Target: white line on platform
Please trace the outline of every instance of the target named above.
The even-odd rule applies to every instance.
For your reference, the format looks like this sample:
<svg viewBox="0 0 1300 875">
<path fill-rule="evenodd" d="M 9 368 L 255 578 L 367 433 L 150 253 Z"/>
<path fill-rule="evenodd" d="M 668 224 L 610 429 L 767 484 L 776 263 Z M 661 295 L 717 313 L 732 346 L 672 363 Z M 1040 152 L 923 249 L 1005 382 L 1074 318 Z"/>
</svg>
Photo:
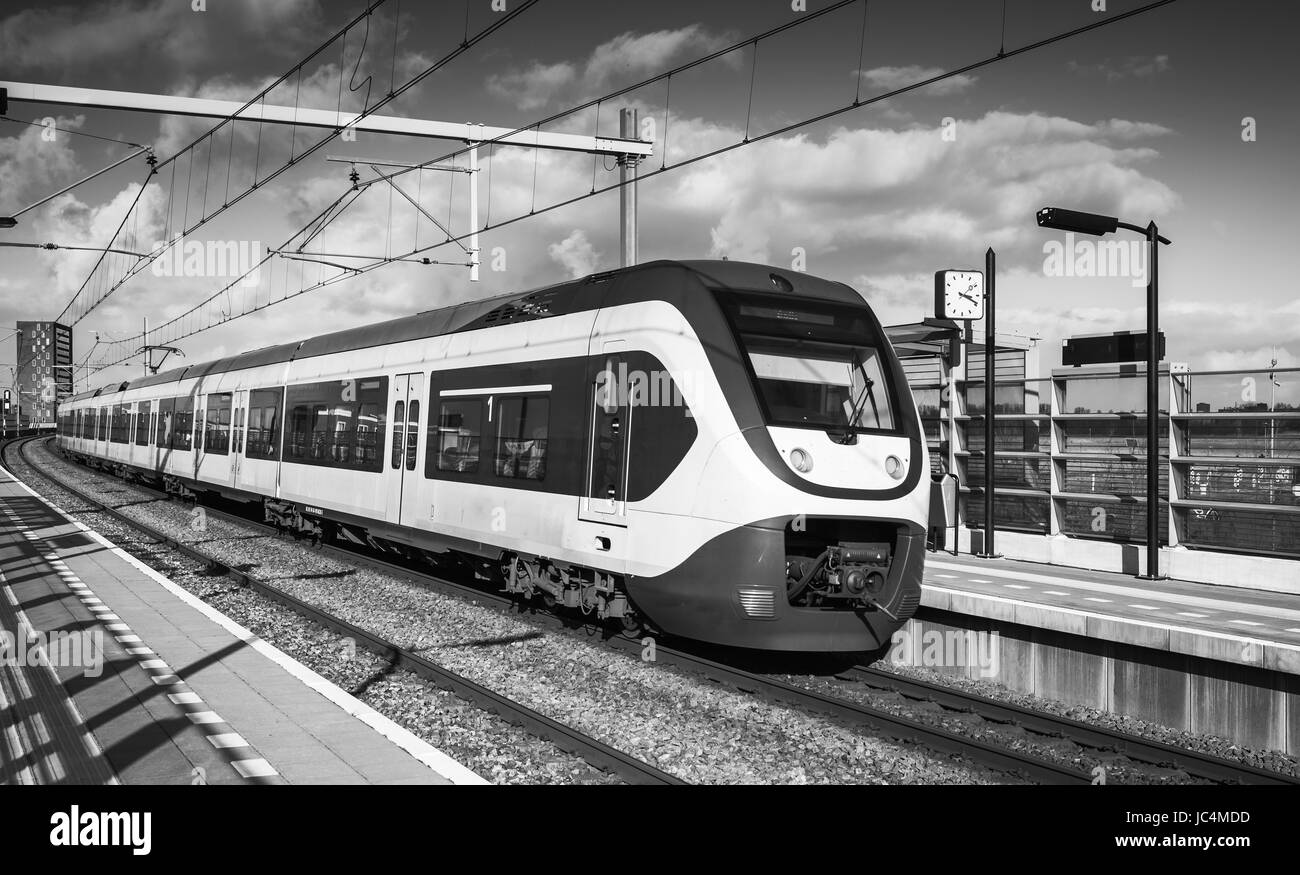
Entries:
<svg viewBox="0 0 1300 875">
<path fill-rule="evenodd" d="M 1239 619 L 1233 619 L 1228 621 L 1228 622 L 1236 624 L 1259 627 L 1265 625 L 1258 622 Z"/>
<path fill-rule="evenodd" d="M 1109 584 L 1072 577 L 1056 576 L 989 567 L 981 564 L 979 573 L 992 573 L 997 577 L 1031 583 L 1039 583 L 1056 586 L 1066 583 L 1081 589 L 1129 598 L 1170 600 L 1180 606 L 1208 609 L 1213 611 L 1230 609 L 1237 612 L 1260 615 L 1267 620 L 1281 619 L 1285 621 L 1300 620 L 1300 610 L 1275 605 L 1200 596 Z M 926 568 L 969 572 L 973 568 L 965 565 L 927 559 Z M 1277 593 L 1264 593 L 1277 598 Z"/>
<path fill-rule="evenodd" d="M 327 698 L 349 714 L 374 730 L 436 773 L 455 784 L 490 785 L 488 781 L 430 744 L 304 665 L 258 637 L 204 601 L 178 585 L 70 515 L 20 481 L 15 480 L 16 485 L 63 517 L 83 533 L 156 582 L 168 591 L 224 628 L 245 644 L 270 659 L 305 685 Z M 232 764 L 243 777 L 262 777 L 278 774 L 264 759 L 232 760 Z M 125 644 L 143 644 L 138 635 L 115 635 L 117 642 Z"/>
<path fill-rule="evenodd" d="M 278 773 L 264 759 L 256 758 L 254 759 L 236 760 L 231 763 L 241 776 L 248 778 L 273 776 Z"/>
<path fill-rule="evenodd" d="M 1160 609 L 1158 607 L 1140 604 L 1129 604 L 1128 607 L 1143 610 L 1149 610 L 1153 611 Z"/>
<path fill-rule="evenodd" d="M 1043 593 L 1047 595 L 1062 596 L 1068 596 L 1071 594 L 1063 591 L 1047 590 Z"/>
<path fill-rule="evenodd" d="M 1020 590 L 1027 590 L 1030 588 L 1027 586 L 1015 584 L 1002 584 L 1006 588 L 1010 588 Z"/>
<path fill-rule="evenodd" d="M 1264 648 L 1270 647 L 1292 653 L 1300 653 L 1300 645 L 1201 628 L 1172 625 L 1164 622 L 1100 613 L 1088 610 L 1032 602 L 989 594 L 973 594 L 968 591 L 952 589 L 926 584 L 931 591 L 951 595 L 969 597 L 975 595 L 983 599 L 1013 606 L 1052 611 L 1071 616 L 1100 619 L 1117 623 L 1164 631 L 1185 633 L 1191 635 L 1231 642 L 1236 645 L 1253 645 Z"/>
<path fill-rule="evenodd" d="M 1085 600 L 1094 602 L 1103 603 L 1110 603 L 1112 600 L 1096 597 L 1085 597 Z"/>
<path fill-rule="evenodd" d="M 1196 618 L 1204 618 L 1208 616 L 1208 615 L 1200 613 L 1190 612 L 1178 612 L 1178 615 L 1187 617 Z"/>
</svg>

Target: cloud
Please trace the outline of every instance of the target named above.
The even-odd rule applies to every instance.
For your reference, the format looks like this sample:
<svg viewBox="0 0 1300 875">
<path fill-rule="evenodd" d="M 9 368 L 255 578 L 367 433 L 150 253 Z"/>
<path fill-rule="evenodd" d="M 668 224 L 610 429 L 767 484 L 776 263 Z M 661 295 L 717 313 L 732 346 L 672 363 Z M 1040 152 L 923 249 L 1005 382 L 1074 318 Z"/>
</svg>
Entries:
<svg viewBox="0 0 1300 875">
<path fill-rule="evenodd" d="M 576 229 L 559 243 L 553 243 L 548 246 L 548 253 L 551 259 L 564 267 L 572 278 L 578 278 L 597 272 L 602 253 L 596 252 L 583 230 Z"/>
<path fill-rule="evenodd" d="M 487 80 L 488 91 L 495 96 L 511 102 L 522 110 L 538 110 L 564 91 L 578 78 L 576 65 L 566 62 L 549 65 L 535 62 L 524 70 L 492 75 Z"/>
<path fill-rule="evenodd" d="M 1180 201 L 1170 187 L 1142 173 L 1141 166 L 1159 153 L 1141 141 L 1162 135 L 1160 126 L 1114 120 L 1088 124 L 1057 116 L 991 112 L 979 118 L 957 121 L 956 141 L 946 141 L 936 127 L 834 129 L 822 142 L 798 133 L 730 154 L 726 161 L 685 169 L 678 181 L 679 202 L 713 214 L 723 207 L 711 230 L 713 254 L 764 260 L 799 244 L 810 252 L 850 250 L 874 261 L 879 274 L 907 273 L 917 263 L 932 263 L 946 253 L 997 245 L 1023 264 L 1041 265 L 1042 233 L 1031 223 L 1034 212 L 1045 203 L 1070 202 L 1113 215 L 1165 215 Z"/>
<path fill-rule="evenodd" d="M 221 10 L 193 12 L 191 3 L 168 0 L 113 0 L 104 3 L 52 5 L 19 11 L 0 20 L 0 52 L 11 75 L 54 73 L 62 77 L 89 76 L 98 85 L 120 80 L 137 69 L 139 58 L 148 57 L 150 73 L 161 83 L 184 73 L 220 73 L 238 55 L 258 55 L 275 59 L 294 58 L 324 27 L 324 15 L 317 0 L 284 0 L 272 4 L 256 0 L 220 0 Z"/>
<path fill-rule="evenodd" d="M 1083 65 L 1071 60 L 1067 65 L 1068 69 L 1077 74 L 1085 76 L 1100 76 L 1111 82 L 1129 78 L 1146 78 L 1167 72 L 1172 68 L 1167 54 L 1153 56 L 1131 56 L 1124 59 L 1113 61 L 1109 57 L 1097 64 Z"/>
<path fill-rule="evenodd" d="M 662 30 L 641 34 L 625 32 L 597 46 L 583 63 L 561 62 L 551 64 L 535 61 L 526 67 L 492 75 L 487 79 L 486 86 L 490 94 L 512 103 L 522 110 L 536 110 L 553 103 L 596 94 L 620 85 L 627 85 L 666 69 L 673 61 L 690 53 L 700 55 L 709 53 L 729 44 L 724 36 L 709 33 L 699 25 L 691 25 L 680 29 Z"/>
<path fill-rule="evenodd" d="M 889 92 L 940 75 L 944 72 L 943 68 L 909 65 L 905 66 L 884 66 L 860 71 L 863 83 L 877 88 L 882 92 Z M 978 78 L 964 73 L 939 81 L 920 89 L 920 93 L 931 96 L 946 96 L 963 91 L 975 84 Z"/>
<path fill-rule="evenodd" d="M 74 181 L 73 175 L 79 168 L 67 131 L 80 128 L 85 117 L 80 115 L 73 118 L 56 117 L 52 141 L 41 135 L 52 132 L 44 127 L 5 125 L 6 129 L 16 131 L 14 136 L 0 138 L 0 214 L 9 215 L 57 189 L 56 183 L 68 184 Z"/>
</svg>

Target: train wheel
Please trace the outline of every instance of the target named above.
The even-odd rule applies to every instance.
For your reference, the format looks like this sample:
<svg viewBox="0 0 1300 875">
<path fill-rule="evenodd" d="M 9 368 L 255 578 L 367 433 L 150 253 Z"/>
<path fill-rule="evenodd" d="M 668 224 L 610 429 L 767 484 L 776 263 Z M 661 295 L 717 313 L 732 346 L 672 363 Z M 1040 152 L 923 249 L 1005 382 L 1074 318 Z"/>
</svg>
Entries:
<svg viewBox="0 0 1300 875">
<path fill-rule="evenodd" d="M 626 613 L 620 619 L 620 624 L 623 632 L 627 635 L 635 637 L 641 634 L 644 629 L 644 625 L 641 619 L 638 615 L 631 613 Z"/>
</svg>

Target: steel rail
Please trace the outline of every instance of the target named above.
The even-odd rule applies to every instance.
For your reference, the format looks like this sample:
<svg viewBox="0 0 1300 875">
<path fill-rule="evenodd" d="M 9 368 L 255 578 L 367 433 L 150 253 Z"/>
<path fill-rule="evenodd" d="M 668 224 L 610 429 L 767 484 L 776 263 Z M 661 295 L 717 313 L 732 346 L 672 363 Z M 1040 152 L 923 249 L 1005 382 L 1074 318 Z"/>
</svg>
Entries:
<svg viewBox="0 0 1300 875">
<path fill-rule="evenodd" d="M 23 460 L 56 485 L 101 513 L 192 559 L 285 606 L 315 623 L 351 638 L 367 649 L 387 659 L 395 667 L 406 669 L 511 722 L 600 768 L 635 784 L 684 784 L 681 779 L 493 691 L 377 634 L 335 616 L 247 572 L 231 566 L 145 523 L 136 520 L 40 468 L 27 456 L 26 447 L 39 438 L 27 438 L 4 446 L 4 456 L 17 444 Z"/>
</svg>

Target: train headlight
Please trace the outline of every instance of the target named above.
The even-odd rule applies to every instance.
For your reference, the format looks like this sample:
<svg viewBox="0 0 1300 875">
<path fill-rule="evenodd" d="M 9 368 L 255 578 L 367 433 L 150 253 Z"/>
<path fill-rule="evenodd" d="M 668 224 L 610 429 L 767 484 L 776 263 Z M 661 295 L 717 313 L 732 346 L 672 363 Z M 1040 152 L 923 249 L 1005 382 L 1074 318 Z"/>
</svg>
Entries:
<svg viewBox="0 0 1300 875">
<path fill-rule="evenodd" d="M 801 448 L 796 448 L 790 451 L 789 457 L 791 465 L 798 471 L 802 473 L 809 473 L 813 468 L 813 460 L 811 454 L 807 451 Z"/>
<path fill-rule="evenodd" d="M 902 460 L 896 455 L 889 455 L 885 461 L 885 470 L 893 479 L 902 479 L 905 473 L 905 466 Z"/>
</svg>

